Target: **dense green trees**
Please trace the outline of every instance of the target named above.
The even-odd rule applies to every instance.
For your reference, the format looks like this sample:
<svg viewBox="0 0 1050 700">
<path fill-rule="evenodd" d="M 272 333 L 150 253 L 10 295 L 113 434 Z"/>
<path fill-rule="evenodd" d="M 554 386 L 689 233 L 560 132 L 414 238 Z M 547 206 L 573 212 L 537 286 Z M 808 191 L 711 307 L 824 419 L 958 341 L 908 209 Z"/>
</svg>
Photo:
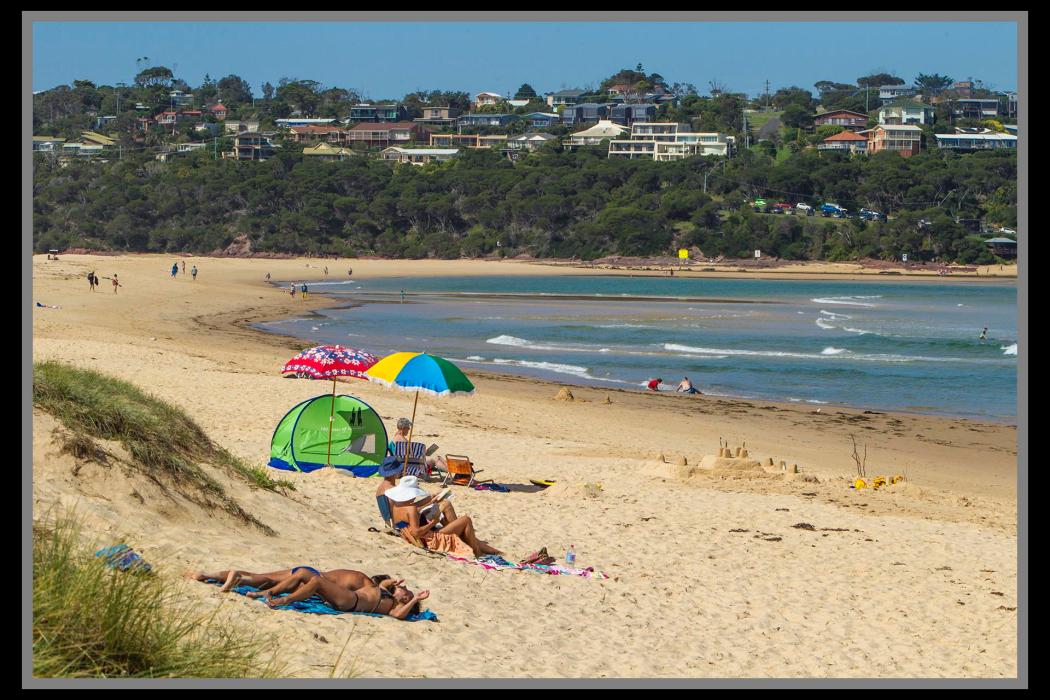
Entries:
<svg viewBox="0 0 1050 700">
<path fill-rule="evenodd" d="M 1016 224 L 1016 154 L 1003 153 L 956 154 L 933 151 L 906 159 L 891 153 L 856 158 L 806 149 L 779 162 L 752 150 L 726 161 L 711 157 L 669 162 L 609 160 L 599 146 L 569 153 L 553 147 L 513 164 L 493 151 L 467 151 L 450 163 L 423 167 L 399 166 L 365 157 L 338 162 L 309 162 L 291 148 L 264 162 L 212 161 L 212 154 L 199 152 L 163 164 L 135 151 L 116 161 L 60 164 L 47 156 L 36 156 L 34 176 L 34 245 L 37 250 L 74 247 L 139 251 L 190 251 L 204 253 L 222 249 L 238 236 L 248 236 L 254 250 L 263 252 L 406 257 L 443 257 L 528 254 L 546 256 L 594 258 L 610 254 L 641 255 L 672 254 L 677 247 L 698 246 L 705 255 L 750 256 L 755 248 L 770 256 L 794 259 L 848 259 L 863 256 L 895 258 L 905 251 L 915 260 L 939 258 L 973 263 L 989 259 L 981 240 L 957 221 L 980 219 L 999 225 Z M 853 211 L 866 206 L 891 215 L 887 223 L 754 213 L 747 203 L 759 196 L 775 201 L 834 202 Z"/>
</svg>

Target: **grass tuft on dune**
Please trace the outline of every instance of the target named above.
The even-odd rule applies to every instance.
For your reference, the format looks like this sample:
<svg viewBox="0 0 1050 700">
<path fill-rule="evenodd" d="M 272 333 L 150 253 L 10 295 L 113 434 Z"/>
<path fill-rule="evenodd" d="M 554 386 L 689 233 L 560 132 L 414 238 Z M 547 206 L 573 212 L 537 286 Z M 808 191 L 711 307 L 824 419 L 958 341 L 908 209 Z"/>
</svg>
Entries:
<svg viewBox="0 0 1050 700">
<path fill-rule="evenodd" d="M 129 465 L 165 489 L 170 487 L 197 504 L 209 508 L 218 507 L 272 535 L 272 530 L 243 509 L 199 464 L 207 463 L 227 470 L 255 487 L 278 492 L 295 488 L 291 482 L 273 479 L 261 468 L 248 464 L 212 442 L 201 428 L 181 410 L 144 392 L 128 382 L 97 372 L 54 361 L 34 363 L 33 386 L 33 404 L 51 414 L 74 434 L 66 439 L 65 449 L 77 455 L 101 457 L 106 452 L 92 442 L 94 438 L 120 442 L 131 458 Z"/>
<path fill-rule="evenodd" d="M 33 525 L 33 676 L 44 678 L 151 678 L 188 677 L 221 678 L 278 677 L 285 672 L 277 663 L 271 643 L 253 637 L 233 626 L 217 620 L 214 612 L 204 614 L 188 608 L 179 584 L 173 585 L 152 574 L 109 569 L 81 543 L 81 526 L 70 513 L 51 514 Z"/>
</svg>

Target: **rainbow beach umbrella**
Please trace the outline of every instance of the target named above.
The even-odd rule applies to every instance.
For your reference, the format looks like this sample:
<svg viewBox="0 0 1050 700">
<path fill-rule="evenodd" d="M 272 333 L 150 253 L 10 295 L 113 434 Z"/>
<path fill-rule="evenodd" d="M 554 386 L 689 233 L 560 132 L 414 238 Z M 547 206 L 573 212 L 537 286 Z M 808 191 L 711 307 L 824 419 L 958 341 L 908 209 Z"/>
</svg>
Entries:
<svg viewBox="0 0 1050 700">
<path fill-rule="evenodd" d="M 454 364 L 443 358 L 424 353 L 408 352 L 399 352 L 387 356 L 378 361 L 365 372 L 365 378 L 388 387 L 415 392 L 412 416 L 412 424 L 408 438 L 409 444 L 414 429 L 419 392 L 442 397 L 460 395 L 473 395 L 475 387 L 462 371 Z M 407 468 L 409 450 L 406 450 L 404 473 Z"/>
</svg>

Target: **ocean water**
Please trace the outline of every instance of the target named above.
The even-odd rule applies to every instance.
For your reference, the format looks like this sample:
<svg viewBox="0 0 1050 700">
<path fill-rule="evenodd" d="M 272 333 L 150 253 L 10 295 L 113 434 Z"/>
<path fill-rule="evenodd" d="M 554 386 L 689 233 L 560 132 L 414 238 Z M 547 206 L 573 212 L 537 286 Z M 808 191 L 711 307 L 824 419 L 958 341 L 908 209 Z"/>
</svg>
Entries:
<svg viewBox="0 0 1050 700">
<path fill-rule="evenodd" d="M 309 283 L 313 291 L 333 295 L 335 307 L 310 316 L 257 325 L 262 329 L 303 337 L 305 344 L 340 343 L 382 355 L 396 351 L 425 351 L 448 358 L 469 372 L 475 368 L 596 386 L 642 389 L 649 378 L 659 377 L 670 391 L 686 375 L 706 394 L 817 405 L 831 404 L 1013 421 L 1016 415 L 1017 335 L 1016 287 L 1012 284 L 929 284 L 879 280 L 863 282 L 699 279 L 583 276 L 557 277 L 390 278 Z M 978 339 L 984 326 L 989 327 L 987 340 Z"/>
</svg>

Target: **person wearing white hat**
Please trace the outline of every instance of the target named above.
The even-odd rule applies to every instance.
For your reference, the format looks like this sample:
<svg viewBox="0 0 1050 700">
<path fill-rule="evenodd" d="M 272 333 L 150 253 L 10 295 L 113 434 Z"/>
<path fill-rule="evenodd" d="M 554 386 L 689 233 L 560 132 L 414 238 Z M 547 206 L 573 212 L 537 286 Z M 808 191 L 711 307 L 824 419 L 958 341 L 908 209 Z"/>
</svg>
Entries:
<svg viewBox="0 0 1050 700">
<path fill-rule="evenodd" d="M 442 524 L 439 519 L 429 521 L 421 515 L 420 508 L 415 504 L 418 500 L 428 498 L 428 493 L 418 486 L 418 479 L 414 476 L 410 475 L 402 477 L 397 486 L 386 490 L 384 495 L 391 501 L 393 520 L 402 531 L 407 531 L 422 542 L 432 551 L 449 552 L 468 556 L 467 547 L 475 558 L 488 554 L 503 554 L 477 537 L 472 520 L 467 516 L 458 516 Z"/>
</svg>

